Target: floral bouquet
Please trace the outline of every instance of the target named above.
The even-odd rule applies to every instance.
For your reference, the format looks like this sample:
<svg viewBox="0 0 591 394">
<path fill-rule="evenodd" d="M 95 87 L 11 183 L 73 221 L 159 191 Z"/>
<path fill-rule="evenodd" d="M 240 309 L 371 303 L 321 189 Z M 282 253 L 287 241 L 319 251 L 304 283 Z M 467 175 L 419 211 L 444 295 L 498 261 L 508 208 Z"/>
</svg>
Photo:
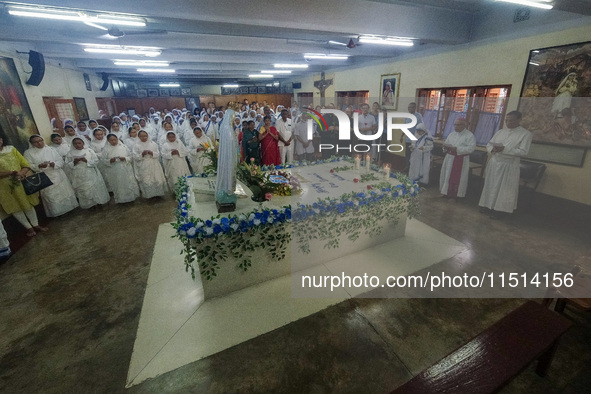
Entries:
<svg viewBox="0 0 591 394">
<path fill-rule="evenodd" d="M 263 171 L 259 165 L 255 164 L 253 157 L 250 162 L 243 162 L 238 165 L 236 174 L 237 178 L 243 182 L 253 193 L 252 199 L 259 202 L 269 200 L 271 195 L 274 194 L 279 185 L 270 181 L 269 178 L 269 174 Z"/>
<path fill-rule="evenodd" d="M 209 163 L 204 168 L 204 172 L 209 175 L 217 174 L 217 170 L 219 150 L 219 143 L 214 140 L 211 145 L 207 143 L 200 144 L 205 150 L 204 155 L 203 153 L 204 158 L 208 159 Z"/>
<path fill-rule="evenodd" d="M 274 194 L 280 196 L 289 196 L 301 193 L 301 186 L 299 181 L 296 177 L 285 171 L 279 170 L 273 170 L 268 172 L 268 176 L 277 176 L 285 179 L 285 182 L 279 183 L 276 185 L 278 186 Z"/>
</svg>

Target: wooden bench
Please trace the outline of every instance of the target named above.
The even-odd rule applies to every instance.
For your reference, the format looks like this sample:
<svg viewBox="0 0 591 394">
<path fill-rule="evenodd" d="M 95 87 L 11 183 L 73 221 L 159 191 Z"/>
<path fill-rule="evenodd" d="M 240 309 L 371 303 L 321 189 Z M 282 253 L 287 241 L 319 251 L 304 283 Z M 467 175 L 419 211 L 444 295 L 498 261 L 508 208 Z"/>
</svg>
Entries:
<svg viewBox="0 0 591 394">
<path fill-rule="evenodd" d="M 571 325 L 570 321 L 532 301 L 528 302 L 510 313 L 466 344 L 451 353 L 429 368 L 425 370 L 405 384 L 392 392 L 400 394 L 455 393 L 476 393 L 481 394 L 494 392 L 502 387 L 531 363 L 535 359 L 539 359 L 536 371 L 541 377 L 545 374 L 550 364 L 559 338 Z"/>
</svg>

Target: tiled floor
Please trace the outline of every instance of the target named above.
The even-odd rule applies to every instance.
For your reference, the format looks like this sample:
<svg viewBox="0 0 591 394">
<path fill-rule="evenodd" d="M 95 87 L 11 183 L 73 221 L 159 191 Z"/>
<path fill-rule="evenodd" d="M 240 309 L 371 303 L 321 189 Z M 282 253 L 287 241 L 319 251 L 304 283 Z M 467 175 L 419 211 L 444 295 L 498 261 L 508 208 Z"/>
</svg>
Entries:
<svg viewBox="0 0 591 394">
<path fill-rule="evenodd" d="M 486 328 L 524 301 L 517 299 L 349 299 L 222 351 L 126 389 L 129 369 L 147 285 L 155 286 L 166 278 L 165 272 L 149 279 L 152 253 L 160 224 L 172 220 L 173 200 L 137 203 L 124 206 L 111 205 L 97 211 L 77 211 L 49 223 L 50 231 L 36 237 L 0 268 L 0 392 L 13 393 L 162 393 L 166 392 L 217 393 L 275 392 L 296 393 L 385 393 L 401 384 Z M 473 272 L 507 268 L 516 263 L 528 266 L 562 269 L 588 250 L 591 240 L 586 213 L 580 209 L 558 213 L 546 205 L 533 203 L 506 220 L 494 221 L 477 212 L 477 195 L 471 193 L 465 202 L 457 203 L 438 198 L 437 190 L 430 188 L 422 194 L 422 222 L 470 248 L 438 264 L 435 268 L 449 272 Z M 548 377 L 539 379 L 530 366 L 504 389 L 502 393 L 583 393 L 591 386 L 591 316 L 569 308 L 565 314 L 575 322 L 574 326 L 562 339 Z M 240 325 L 254 325 L 250 318 L 243 318 Z"/>
</svg>

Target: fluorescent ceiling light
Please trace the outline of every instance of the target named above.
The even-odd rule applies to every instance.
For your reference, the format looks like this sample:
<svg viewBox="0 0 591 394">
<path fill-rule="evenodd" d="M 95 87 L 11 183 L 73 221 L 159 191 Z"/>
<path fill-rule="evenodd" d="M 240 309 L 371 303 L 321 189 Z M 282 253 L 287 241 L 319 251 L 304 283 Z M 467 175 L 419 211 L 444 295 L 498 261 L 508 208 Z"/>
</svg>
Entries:
<svg viewBox="0 0 591 394">
<path fill-rule="evenodd" d="M 360 43 L 375 44 L 397 46 L 409 46 L 409 47 L 414 45 L 412 40 L 407 38 L 389 37 L 366 36 L 362 36 L 358 39 Z"/>
<path fill-rule="evenodd" d="M 280 83 L 279 82 L 275 82 L 272 84 L 276 87 L 280 85 Z"/>
<path fill-rule="evenodd" d="M 169 67 L 169 61 L 153 61 L 145 60 L 147 61 L 141 60 L 114 60 L 114 64 L 119 66 L 140 67 Z"/>
<path fill-rule="evenodd" d="M 274 85 L 270 83 L 265 85 L 267 86 L 265 87 L 271 87 Z"/>
<path fill-rule="evenodd" d="M 271 74 L 251 74 L 250 73 L 249 78 L 272 78 L 275 77 Z"/>
<path fill-rule="evenodd" d="M 225 84 L 223 85 L 222 86 L 222 87 L 229 88 L 237 88 L 240 86 L 237 84 Z"/>
<path fill-rule="evenodd" d="M 261 73 L 264 74 L 291 74 L 292 71 L 290 70 L 261 70 Z"/>
<path fill-rule="evenodd" d="M 347 55 L 318 54 L 310 53 L 306 53 L 308 54 L 304 54 L 304 58 L 309 59 L 315 59 L 334 60 L 347 60 L 349 56 Z"/>
<path fill-rule="evenodd" d="M 277 68 L 307 68 L 310 67 L 306 64 L 274 64 L 274 67 Z"/>
<path fill-rule="evenodd" d="M 347 46 L 347 44 L 345 43 L 329 40 L 328 43 L 331 44 L 345 46 Z"/>
<path fill-rule="evenodd" d="M 535 66 L 539 66 L 539 64 L 534 62 L 529 61 L 531 62 L 528 63 Z"/>
<path fill-rule="evenodd" d="M 553 5 L 552 0 L 495 0 L 498 1 L 505 2 L 522 5 L 540 8 L 546 9 L 548 10 L 553 8 Z"/>
<path fill-rule="evenodd" d="M 138 67 L 137 72 L 142 72 L 147 73 L 151 72 L 156 73 L 175 73 L 176 70 L 172 69 L 159 69 L 143 68 L 139 68 Z"/>
<path fill-rule="evenodd" d="M 158 85 L 161 87 L 180 87 L 180 84 L 178 83 L 162 83 Z"/>
<path fill-rule="evenodd" d="M 91 53 L 107 53 L 112 54 L 135 55 L 142 55 L 150 57 L 160 56 L 161 50 L 155 47 L 133 46 L 107 45 L 99 44 L 80 44 L 85 46 L 84 51 Z"/>
<path fill-rule="evenodd" d="M 60 9 L 32 6 L 9 6 L 8 13 L 15 16 L 21 16 L 39 18 L 75 22 L 75 21 L 92 24 L 107 24 L 127 26 L 134 26 L 143 27 L 147 25 L 144 20 L 140 18 L 125 16 L 121 15 L 103 14 L 99 13 L 95 14 L 90 14 L 85 12 L 79 11 Z"/>
</svg>

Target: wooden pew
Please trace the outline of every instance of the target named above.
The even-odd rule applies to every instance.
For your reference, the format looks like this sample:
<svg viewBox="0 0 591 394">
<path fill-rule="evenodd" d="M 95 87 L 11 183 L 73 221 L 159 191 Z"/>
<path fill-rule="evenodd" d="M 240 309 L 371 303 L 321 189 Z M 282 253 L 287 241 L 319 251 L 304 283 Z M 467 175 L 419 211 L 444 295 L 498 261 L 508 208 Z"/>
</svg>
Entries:
<svg viewBox="0 0 591 394">
<path fill-rule="evenodd" d="M 467 343 L 454 351 L 391 393 L 399 394 L 460 393 L 479 394 L 495 392 L 506 384 L 533 361 L 539 359 L 536 371 L 539 375 L 544 376 L 551 362 L 559 337 L 572 325 L 569 320 L 532 301 L 527 302 L 513 311 Z"/>
</svg>

